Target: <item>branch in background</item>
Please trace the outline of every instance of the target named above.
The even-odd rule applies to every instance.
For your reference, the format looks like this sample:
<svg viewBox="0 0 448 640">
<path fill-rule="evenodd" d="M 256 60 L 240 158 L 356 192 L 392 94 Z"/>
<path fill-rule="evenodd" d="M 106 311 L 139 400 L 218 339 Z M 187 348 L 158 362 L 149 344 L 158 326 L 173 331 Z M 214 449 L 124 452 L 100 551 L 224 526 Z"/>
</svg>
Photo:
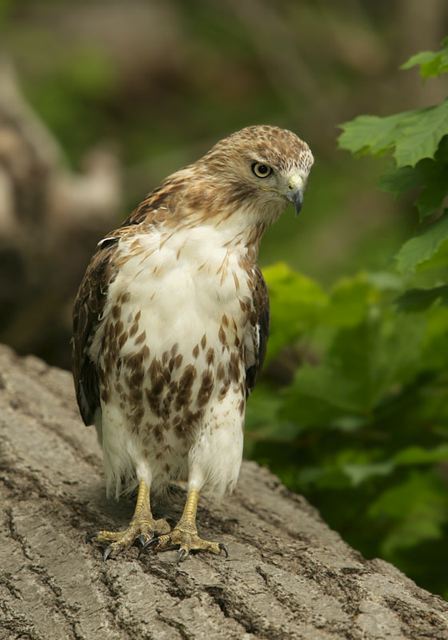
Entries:
<svg viewBox="0 0 448 640">
<path fill-rule="evenodd" d="M 23 352 L 35 352 L 68 367 L 71 326 L 69 309 L 72 295 L 98 239 L 113 226 L 120 207 L 121 195 L 120 171 L 114 154 L 106 150 L 95 149 L 88 155 L 85 174 L 75 174 L 66 167 L 62 152 L 50 133 L 29 107 L 20 93 L 13 69 L 6 61 L 1 61 L 0 70 L 0 338 Z"/>
</svg>

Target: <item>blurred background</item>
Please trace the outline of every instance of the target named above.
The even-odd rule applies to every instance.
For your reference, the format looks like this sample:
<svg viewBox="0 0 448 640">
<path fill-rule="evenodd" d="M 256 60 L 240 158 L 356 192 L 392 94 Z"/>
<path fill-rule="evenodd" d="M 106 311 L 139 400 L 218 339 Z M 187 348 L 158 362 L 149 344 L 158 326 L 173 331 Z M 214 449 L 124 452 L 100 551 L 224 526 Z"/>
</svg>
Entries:
<svg viewBox="0 0 448 640">
<path fill-rule="evenodd" d="M 77 2 L 71 1 L 0 0 L 2 125 L 1 156 L 2 160 L 0 236 L 4 245 L 1 257 L 0 339 L 23 352 L 33 352 L 54 364 L 69 367 L 70 301 L 98 237 L 122 219 L 164 176 L 193 160 L 224 135 L 249 124 L 270 123 L 293 129 L 309 143 L 317 159 L 307 193 L 304 214 L 298 221 L 287 215 L 266 235 L 261 254 L 262 265 L 281 260 L 328 283 L 357 267 L 379 267 L 391 256 L 416 220 L 407 215 L 405 202 L 398 205 L 373 187 L 383 168 L 377 161 L 358 160 L 337 149 L 338 125 L 360 113 L 384 114 L 437 101 L 444 89 L 436 81 L 425 87 L 415 73 L 399 73 L 398 66 L 414 51 L 437 47 L 446 30 L 448 10 L 445 0 L 370 0 L 310 1 L 229 0 L 99 1 Z M 16 251 L 12 246 L 18 242 L 16 225 L 24 231 Z"/>
<path fill-rule="evenodd" d="M 448 31 L 448 5 L 445 0 L 278 0 L 145 0 L 89 0 L 0 0 L 0 339 L 22 353 L 33 353 L 55 365 L 70 368 L 71 306 L 76 289 L 98 239 L 117 224 L 167 174 L 196 159 L 218 139 L 247 124 L 268 123 L 292 129 L 308 142 L 316 157 L 301 217 L 295 220 L 291 209 L 265 237 L 261 253 L 263 267 L 280 261 L 326 288 L 354 272 L 388 270 L 395 252 L 417 225 L 417 215 L 406 198 L 396 201 L 376 188 L 379 177 L 387 167 L 388 159 L 356 158 L 337 148 L 338 125 L 362 113 L 384 115 L 439 102 L 446 94 L 446 81 L 436 80 L 424 84 L 415 72 L 399 72 L 399 66 L 417 50 L 436 49 Z M 381 553 L 400 564 L 400 560 L 351 530 L 346 520 L 359 517 L 350 512 L 340 529 L 350 542 L 370 555 Z M 272 466 L 296 491 L 310 486 L 282 470 L 281 455 L 273 463 L 262 449 L 249 445 L 247 453 Z M 401 566 L 426 586 L 445 592 L 441 581 L 401 560 Z M 288 352 L 281 360 L 268 364 L 270 382 L 288 382 Z M 341 524 L 319 493 L 309 492 L 334 527 Z M 266 411 L 259 397 L 249 418 L 250 433 L 258 433 L 257 411 Z M 312 362 L 313 354 L 301 352 L 298 357 Z"/>
</svg>

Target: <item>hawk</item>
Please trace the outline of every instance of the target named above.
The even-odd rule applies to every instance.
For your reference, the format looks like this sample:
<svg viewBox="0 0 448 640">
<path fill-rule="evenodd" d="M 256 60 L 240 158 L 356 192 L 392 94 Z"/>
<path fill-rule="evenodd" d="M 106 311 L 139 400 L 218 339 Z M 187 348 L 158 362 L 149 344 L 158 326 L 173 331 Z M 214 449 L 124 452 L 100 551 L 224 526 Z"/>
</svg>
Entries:
<svg viewBox="0 0 448 640">
<path fill-rule="evenodd" d="M 123 224 L 100 241 L 79 288 L 74 307 L 73 369 L 79 411 L 86 425 L 95 424 L 103 451 L 108 493 L 119 494 L 139 487 L 134 515 L 126 531 L 99 531 L 95 540 L 105 547 L 104 557 L 115 555 L 135 543 L 158 550 L 178 548 L 179 560 L 184 560 L 191 551 L 227 552 L 223 544 L 201 539 L 196 528 L 196 511 L 201 490 L 220 496 L 235 488 L 242 460 L 244 416 L 248 397 L 264 359 L 269 327 L 269 303 L 267 289 L 257 262 L 260 241 L 266 228 L 276 221 L 290 200 L 299 213 L 313 157 L 307 144 L 290 131 L 272 126 L 252 126 L 241 130 L 220 141 L 199 160 L 169 176 L 149 194 Z M 187 498 L 182 516 L 172 531 L 165 520 L 154 520 L 150 505 L 150 493 L 160 492 L 173 480 L 187 481 Z"/>
</svg>

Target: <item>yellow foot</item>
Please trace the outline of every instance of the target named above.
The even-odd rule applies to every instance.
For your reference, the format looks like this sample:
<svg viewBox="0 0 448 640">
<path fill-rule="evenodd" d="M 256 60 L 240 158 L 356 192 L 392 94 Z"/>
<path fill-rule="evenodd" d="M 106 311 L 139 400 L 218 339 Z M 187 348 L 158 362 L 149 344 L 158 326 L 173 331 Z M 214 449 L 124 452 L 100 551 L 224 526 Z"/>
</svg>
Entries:
<svg viewBox="0 0 448 640">
<path fill-rule="evenodd" d="M 97 543 L 105 547 L 103 554 L 103 559 L 106 560 L 129 548 L 134 544 L 138 544 L 142 548 L 152 541 L 156 535 L 167 534 L 170 530 L 169 524 L 163 519 L 154 520 L 142 519 L 131 520 L 129 527 L 125 530 L 116 532 L 103 530 L 98 532 L 92 539 Z"/>
<path fill-rule="evenodd" d="M 177 526 L 169 533 L 163 534 L 148 541 L 142 548 L 142 552 L 150 547 L 154 552 L 171 550 L 178 548 L 177 562 L 182 562 L 188 558 L 190 552 L 194 552 L 205 551 L 217 554 L 224 552 L 225 556 L 228 557 L 228 552 L 226 546 L 222 543 L 213 542 L 201 539 L 198 535 L 196 530 L 184 528 Z"/>
</svg>

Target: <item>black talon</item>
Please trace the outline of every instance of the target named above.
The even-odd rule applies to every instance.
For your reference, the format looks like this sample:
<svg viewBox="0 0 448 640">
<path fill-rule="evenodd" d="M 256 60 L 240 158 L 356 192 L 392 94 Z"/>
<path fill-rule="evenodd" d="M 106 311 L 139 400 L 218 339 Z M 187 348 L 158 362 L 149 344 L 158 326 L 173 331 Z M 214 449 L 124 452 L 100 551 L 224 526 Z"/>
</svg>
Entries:
<svg viewBox="0 0 448 640">
<path fill-rule="evenodd" d="M 158 537 L 154 537 L 144 543 L 141 547 L 138 554 L 138 558 L 150 547 L 154 545 L 158 542 Z"/>
<path fill-rule="evenodd" d="M 142 548 L 145 546 L 146 542 L 146 537 L 143 535 L 145 534 L 141 534 L 135 539 L 136 544 Z"/>
<path fill-rule="evenodd" d="M 103 554 L 103 561 L 107 561 L 112 552 L 112 548 L 110 544 L 104 551 Z"/>
<path fill-rule="evenodd" d="M 86 533 L 85 538 L 85 542 L 88 543 L 92 542 L 93 539 L 97 537 L 97 532 L 89 532 L 91 533 Z"/>
<path fill-rule="evenodd" d="M 176 563 L 178 564 L 185 561 L 188 557 L 189 553 L 188 550 L 184 549 L 185 548 L 180 548 L 178 551 Z"/>
<path fill-rule="evenodd" d="M 227 548 L 225 544 L 223 543 L 219 543 L 219 549 L 224 552 L 226 558 L 230 557 L 229 556 L 229 553 Z"/>
</svg>

